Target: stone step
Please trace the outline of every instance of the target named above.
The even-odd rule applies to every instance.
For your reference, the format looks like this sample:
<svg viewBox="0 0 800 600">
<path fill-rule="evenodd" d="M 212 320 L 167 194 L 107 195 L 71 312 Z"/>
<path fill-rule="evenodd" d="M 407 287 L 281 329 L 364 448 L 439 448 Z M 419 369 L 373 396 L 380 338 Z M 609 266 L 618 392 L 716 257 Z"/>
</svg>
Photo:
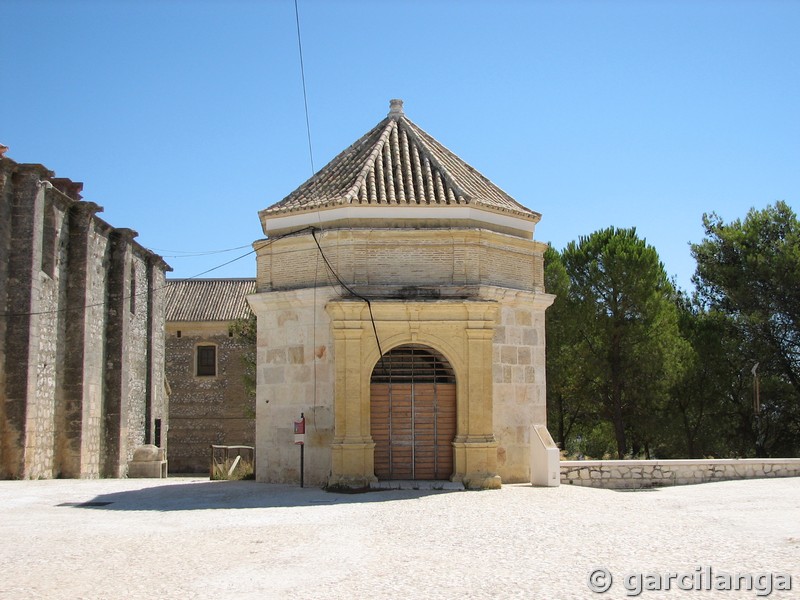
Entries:
<svg viewBox="0 0 800 600">
<path fill-rule="evenodd" d="M 446 480 L 382 480 L 370 484 L 370 489 L 381 489 L 386 490 L 390 489 L 407 490 L 443 490 L 456 491 L 465 489 L 463 483 Z"/>
</svg>

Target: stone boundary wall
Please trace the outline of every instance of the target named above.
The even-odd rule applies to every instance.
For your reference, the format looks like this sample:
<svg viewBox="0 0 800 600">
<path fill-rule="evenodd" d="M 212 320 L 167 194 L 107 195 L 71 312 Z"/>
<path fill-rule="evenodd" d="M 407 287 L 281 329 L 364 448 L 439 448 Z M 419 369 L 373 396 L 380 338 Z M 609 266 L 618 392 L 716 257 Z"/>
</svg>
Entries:
<svg viewBox="0 0 800 600">
<path fill-rule="evenodd" d="M 716 481 L 779 477 L 800 477 L 800 458 L 781 458 L 779 459 L 693 459 L 671 460 L 604 460 L 560 461 L 561 484 L 614 489 L 638 489 L 702 483 Z"/>
</svg>

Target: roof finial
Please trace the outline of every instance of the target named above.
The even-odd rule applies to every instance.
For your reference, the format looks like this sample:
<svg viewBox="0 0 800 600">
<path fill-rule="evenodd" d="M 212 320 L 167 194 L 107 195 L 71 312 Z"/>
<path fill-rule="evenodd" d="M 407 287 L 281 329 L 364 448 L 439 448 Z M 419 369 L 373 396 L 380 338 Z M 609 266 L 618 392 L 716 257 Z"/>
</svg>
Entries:
<svg viewBox="0 0 800 600">
<path fill-rule="evenodd" d="M 403 99 L 390 99 L 390 109 L 389 116 L 399 116 L 403 115 Z"/>
</svg>

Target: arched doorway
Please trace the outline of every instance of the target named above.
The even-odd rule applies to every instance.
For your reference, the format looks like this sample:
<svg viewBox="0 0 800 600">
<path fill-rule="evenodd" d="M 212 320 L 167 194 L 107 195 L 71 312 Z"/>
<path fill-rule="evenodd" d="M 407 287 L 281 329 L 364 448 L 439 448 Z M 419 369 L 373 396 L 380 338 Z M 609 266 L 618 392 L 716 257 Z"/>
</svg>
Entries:
<svg viewBox="0 0 800 600">
<path fill-rule="evenodd" d="M 374 456 L 375 475 L 381 480 L 404 479 L 433 480 L 449 479 L 453 471 L 453 452 L 452 443 L 456 430 L 456 385 L 453 369 L 445 358 L 431 348 L 418 345 L 402 345 L 384 354 L 373 369 L 370 388 L 371 436 L 375 443 Z"/>
</svg>

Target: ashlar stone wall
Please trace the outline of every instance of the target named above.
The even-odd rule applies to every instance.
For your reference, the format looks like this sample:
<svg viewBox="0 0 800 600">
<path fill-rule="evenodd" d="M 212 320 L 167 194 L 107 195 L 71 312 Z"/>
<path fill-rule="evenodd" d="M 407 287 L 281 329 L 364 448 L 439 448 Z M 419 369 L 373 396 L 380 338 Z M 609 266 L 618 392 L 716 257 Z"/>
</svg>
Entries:
<svg viewBox="0 0 800 600">
<path fill-rule="evenodd" d="M 341 279 L 350 285 L 373 286 L 384 291 L 407 286 L 416 288 L 469 287 L 484 285 L 543 292 L 543 244 L 506 234 L 476 228 L 392 229 L 382 227 L 377 222 L 373 228 L 320 230 L 316 235 L 328 261 Z M 257 287 L 259 291 L 283 290 L 311 287 L 325 281 L 329 275 L 312 235 L 289 236 L 270 243 L 256 242 L 258 271 Z"/>
<path fill-rule="evenodd" d="M 530 424 L 546 424 L 545 347 L 544 311 L 552 302 L 553 296 L 497 289 L 494 294 L 502 305 L 499 322 L 494 332 L 493 345 L 493 405 L 495 432 L 498 441 L 497 456 L 498 473 L 506 484 L 530 481 Z"/>
<path fill-rule="evenodd" d="M 455 476 L 476 487 L 494 487 L 501 480 L 508 482 L 529 481 L 529 426 L 546 422 L 544 312 L 554 298 L 543 291 L 543 244 L 505 233 L 475 228 L 392 229 L 379 222 L 372 228 L 324 230 L 315 232 L 327 264 L 309 231 L 254 244 L 258 254 L 257 294 L 248 298 L 258 320 L 257 479 L 268 482 L 298 481 L 299 453 L 292 443 L 292 423 L 305 411 L 307 424 L 306 469 L 312 483 L 354 486 L 368 485 L 374 480 L 369 420 L 369 378 L 377 357 L 372 322 L 364 302 L 343 289 L 328 267 L 356 294 L 371 299 L 377 333 L 386 351 L 398 343 L 424 343 L 448 357 L 457 373 L 459 433 L 454 441 Z M 344 295 L 359 306 L 337 302 Z M 492 318 L 472 315 L 478 307 Z M 346 314 L 331 320 L 339 306 Z M 486 353 L 480 336 L 489 336 Z M 447 353 L 448 343 L 459 349 Z"/>
<path fill-rule="evenodd" d="M 258 391 L 256 413 L 258 438 L 256 446 L 257 480 L 269 482 L 300 482 L 300 449 L 294 443 L 294 423 L 303 413 L 306 419 L 305 469 L 304 480 L 308 485 L 322 486 L 327 483 L 331 467 L 331 443 L 334 435 L 333 408 L 334 387 L 333 344 L 330 318 L 325 308 L 328 301 L 339 296 L 336 289 L 327 286 L 314 289 L 297 290 L 252 296 L 248 299 L 258 318 L 257 379 Z"/>
</svg>

